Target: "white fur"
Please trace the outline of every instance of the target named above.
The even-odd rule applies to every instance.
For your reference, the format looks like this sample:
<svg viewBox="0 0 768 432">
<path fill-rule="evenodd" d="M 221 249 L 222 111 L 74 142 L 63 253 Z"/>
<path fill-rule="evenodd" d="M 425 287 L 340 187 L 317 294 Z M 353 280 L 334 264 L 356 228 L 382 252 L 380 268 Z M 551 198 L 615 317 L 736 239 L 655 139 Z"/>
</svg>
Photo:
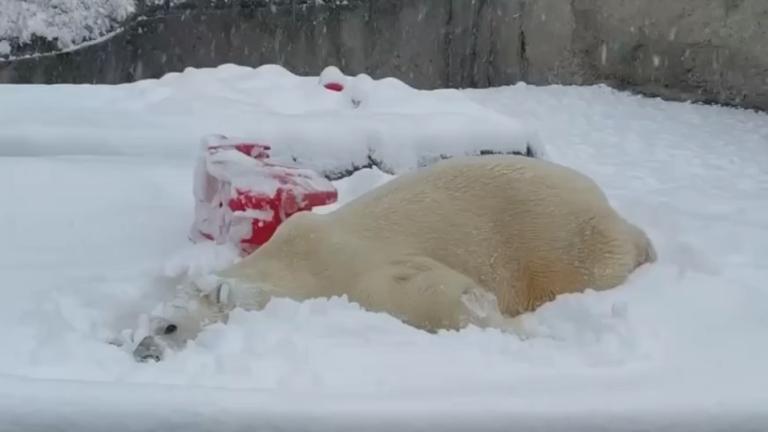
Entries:
<svg viewBox="0 0 768 432">
<path fill-rule="evenodd" d="M 369 310 L 389 313 L 407 323 L 429 331 L 461 328 L 469 324 L 500 327 L 515 326 L 510 319 L 564 293 L 606 289 L 620 285 L 637 266 L 656 260 L 654 248 L 642 230 L 626 221 L 611 207 L 602 191 L 591 179 L 567 167 L 535 158 L 501 155 L 454 158 L 396 178 L 328 214 L 298 213 L 287 220 L 268 243 L 236 264 L 215 275 L 228 285 L 226 308 L 261 309 L 272 296 L 304 299 L 345 295 Z M 198 309 L 193 321 L 221 315 L 218 307 Z"/>
</svg>

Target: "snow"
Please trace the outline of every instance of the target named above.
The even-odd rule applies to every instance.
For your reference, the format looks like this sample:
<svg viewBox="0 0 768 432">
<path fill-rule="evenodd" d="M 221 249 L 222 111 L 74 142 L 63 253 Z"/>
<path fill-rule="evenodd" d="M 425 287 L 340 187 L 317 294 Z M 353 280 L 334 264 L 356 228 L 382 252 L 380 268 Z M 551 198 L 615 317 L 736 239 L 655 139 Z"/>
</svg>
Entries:
<svg viewBox="0 0 768 432">
<path fill-rule="evenodd" d="M 357 430 L 508 430 L 510 424 L 540 430 L 764 430 L 768 421 L 765 366 L 768 362 L 768 265 L 768 116 L 762 113 L 637 97 L 603 87 L 515 86 L 482 90 L 417 92 L 393 80 L 348 79 L 359 88 L 359 108 L 350 107 L 350 94 L 323 91 L 316 77 L 299 78 L 274 67 L 251 69 L 228 66 L 211 70 L 190 70 L 158 80 L 118 86 L 0 86 L 0 143 L 0 272 L 4 285 L 0 315 L 0 430 L 103 430 L 118 427 L 134 430 L 241 430 L 245 424 L 267 429 Z M 585 172 L 598 182 L 621 213 L 647 230 L 661 257 L 655 265 L 638 270 L 624 285 L 611 291 L 564 295 L 525 317 L 538 336 L 524 341 L 492 330 L 469 329 L 429 336 L 383 314 L 369 313 L 341 298 L 297 302 L 276 299 L 263 312 L 235 312 L 228 324 L 209 327 L 192 345 L 159 363 L 138 364 L 121 348 L 105 343 L 170 296 L 178 277 L 202 275 L 235 261 L 237 253 L 224 246 L 188 244 L 186 234 L 193 217 L 193 172 L 201 135 L 219 133 L 280 139 L 274 147 L 330 171 L 358 163 L 374 143 L 389 166 L 411 170 L 422 152 L 472 151 L 507 127 L 516 146 L 535 133 L 546 147 L 547 157 Z M 318 211 L 326 212 L 393 177 L 375 168 L 366 168 L 336 182 L 341 202 Z M 486 138 L 451 141 L 451 134 L 465 127 L 470 135 L 489 128 Z M 461 115 L 489 120 L 473 128 L 474 122 L 453 124 Z M 403 130 L 386 128 L 382 112 Z M 447 139 L 429 146 L 428 134 Z"/>
<path fill-rule="evenodd" d="M 121 22 L 133 13 L 136 8 L 134 0 L 0 0 L 0 42 L 14 40 L 20 43 L 29 43 L 34 35 L 53 41 L 62 49 L 69 49 L 84 42 L 102 37 L 115 30 Z"/>
<path fill-rule="evenodd" d="M 270 143 L 274 159 L 292 159 L 331 177 L 340 177 L 356 167 L 368 166 L 372 159 L 390 174 L 410 169 L 437 159 L 443 154 L 478 153 L 483 150 L 525 152 L 527 147 L 543 154 L 536 131 L 517 121 L 474 103 L 457 90 L 418 91 L 394 79 L 373 80 L 364 75 L 346 78 L 347 90 L 339 93 L 328 91 L 319 84 L 318 77 L 299 77 L 278 66 L 265 66 L 255 69 L 225 64 L 217 69 L 189 69 L 183 73 L 171 73 L 160 79 L 112 87 L 63 85 L 54 87 L 34 87 L 20 91 L 9 89 L 3 95 L 8 104 L 20 109 L 5 111 L 6 120 L 16 126 L 0 129 L 0 141 L 12 143 L 0 149 L 0 156 L 61 155 L 119 155 L 154 156 L 190 160 L 197 157 L 201 136 L 218 133 Z M 67 100 L 67 112 L 62 112 L 60 102 Z M 57 103 L 40 105 L 42 97 Z M 356 109 L 352 98 L 364 100 Z M 45 130 L 38 130 L 41 123 L 48 125 Z"/>
<path fill-rule="evenodd" d="M 34 38 L 41 38 L 53 43 L 55 47 L 54 52 L 75 50 L 106 39 L 122 31 L 124 22 L 139 10 L 140 3 L 147 7 L 158 6 L 175 6 L 183 4 L 187 0 L 101 0 L 0 0 L 0 56 L 7 56 L 11 58 L 11 44 L 22 45 L 33 42 Z M 52 53 L 39 51 L 26 55 L 30 56 L 47 55 Z M 216 4 L 232 3 L 232 0 L 217 0 Z M 314 0 L 319 4 L 323 0 Z"/>
</svg>

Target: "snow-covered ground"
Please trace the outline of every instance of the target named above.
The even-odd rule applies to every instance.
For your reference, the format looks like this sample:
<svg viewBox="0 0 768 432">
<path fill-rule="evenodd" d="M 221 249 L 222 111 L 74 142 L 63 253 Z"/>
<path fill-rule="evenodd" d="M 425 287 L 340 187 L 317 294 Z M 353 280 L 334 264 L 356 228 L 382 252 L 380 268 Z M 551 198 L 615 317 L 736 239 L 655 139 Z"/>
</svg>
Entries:
<svg viewBox="0 0 768 432">
<path fill-rule="evenodd" d="M 485 90 L 414 92 L 391 80 L 359 86 L 360 109 L 348 107 L 349 98 L 322 90 L 313 78 L 299 78 L 271 67 L 256 70 L 228 66 L 213 70 L 192 70 L 157 80 L 119 86 L 0 86 L 0 281 L 0 430 L 185 430 L 242 430 L 244 424 L 266 429 L 336 430 L 357 424 L 362 430 L 509 429 L 511 425 L 536 430 L 764 430 L 768 425 L 768 285 L 768 115 L 739 110 L 668 102 L 629 95 L 603 87 L 515 86 Z M 478 142 L 464 144 L 459 134 L 483 133 L 489 147 L 518 146 L 541 139 L 550 159 L 577 168 L 596 179 L 620 211 L 647 231 L 659 249 L 659 263 L 636 272 L 626 284 L 614 290 L 563 296 L 525 317 L 541 336 L 525 341 L 490 330 L 469 329 L 429 336 L 382 314 L 368 313 L 342 299 L 272 302 L 263 312 L 235 312 L 228 324 L 209 327 L 193 345 L 160 363 L 137 364 L 126 351 L 104 342 L 168 296 L 175 274 L 204 271 L 233 261 L 227 248 L 188 244 L 186 235 L 193 218 L 192 172 L 200 136 L 211 131 L 272 139 L 321 169 L 348 166 L 375 152 L 397 169 L 412 168 L 420 155 L 441 150 L 430 145 L 437 136 L 447 152 L 476 151 Z M 344 201 L 392 178 L 374 168 L 335 182 Z"/>
</svg>

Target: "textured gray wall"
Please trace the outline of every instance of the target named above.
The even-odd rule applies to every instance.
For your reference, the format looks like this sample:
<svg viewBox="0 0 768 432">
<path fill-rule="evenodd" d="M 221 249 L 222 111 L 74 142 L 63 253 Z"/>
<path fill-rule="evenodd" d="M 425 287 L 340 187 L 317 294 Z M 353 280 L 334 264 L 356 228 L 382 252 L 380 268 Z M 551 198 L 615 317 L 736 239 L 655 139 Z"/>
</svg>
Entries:
<svg viewBox="0 0 768 432">
<path fill-rule="evenodd" d="M 207 0 L 191 0 L 184 7 L 141 10 L 145 18 L 133 20 L 123 32 L 103 42 L 71 52 L 0 62 L 0 82 L 31 83 L 117 83 L 155 77 L 190 66 L 203 67 L 229 62 L 253 66 L 276 62 L 299 74 L 317 74 L 326 65 L 336 65 L 349 74 L 365 72 L 375 77 L 394 76 L 418 88 L 453 87 L 487 87 L 524 81 L 535 84 L 589 84 L 602 82 L 616 87 L 669 98 L 721 103 L 768 110 L 768 0 L 349 0 L 336 5 L 302 5 L 300 0 L 283 0 L 270 7 L 266 1 L 214 2 Z"/>
<path fill-rule="evenodd" d="M 762 0 L 573 0 L 568 3 L 555 0 L 529 1 L 524 25 L 528 36 L 529 81 L 533 83 L 582 83 L 605 82 L 619 88 L 625 88 L 673 99 L 685 99 L 723 103 L 768 110 L 768 1 Z"/>
</svg>

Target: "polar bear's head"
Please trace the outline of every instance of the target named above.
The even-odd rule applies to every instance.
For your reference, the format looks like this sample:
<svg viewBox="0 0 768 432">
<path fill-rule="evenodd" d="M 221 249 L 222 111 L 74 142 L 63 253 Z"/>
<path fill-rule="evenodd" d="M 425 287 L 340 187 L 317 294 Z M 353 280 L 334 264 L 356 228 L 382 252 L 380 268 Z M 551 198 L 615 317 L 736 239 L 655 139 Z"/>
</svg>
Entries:
<svg viewBox="0 0 768 432">
<path fill-rule="evenodd" d="M 322 225 L 322 216 L 306 212 L 300 212 L 290 217 L 275 233 L 267 243 L 237 263 L 212 275 L 187 282 L 177 290 L 177 298 L 164 306 L 161 315 L 152 318 L 152 324 L 132 353 L 138 361 L 160 360 L 167 349 L 181 348 L 187 341 L 196 337 L 206 324 L 226 320 L 227 314 L 233 309 L 258 310 L 264 307 L 272 296 L 303 298 L 314 296 L 327 291 L 317 285 L 330 279 L 322 274 L 334 267 L 327 265 L 330 259 L 335 260 L 334 251 L 343 246 L 331 239 L 332 234 L 326 233 Z"/>
<path fill-rule="evenodd" d="M 137 328 L 133 335 L 133 340 L 139 341 L 133 351 L 134 358 L 139 361 L 155 360 L 159 361 L 164 355 L 167 350 L 176 350 L 182 348 L 188 340 L 194 339 L 206 324 L 221 320 L 232 307 L 224 296 L 226 285 L 219 283 L 212 287 L 207 287 L 211 282 L 210 278 L 206 278 L 205 284 L 198 280 L 187 281 L 178 287 L 175 298 L 159 306 L 150 316 L 140 317 Z"/>
</svg>

